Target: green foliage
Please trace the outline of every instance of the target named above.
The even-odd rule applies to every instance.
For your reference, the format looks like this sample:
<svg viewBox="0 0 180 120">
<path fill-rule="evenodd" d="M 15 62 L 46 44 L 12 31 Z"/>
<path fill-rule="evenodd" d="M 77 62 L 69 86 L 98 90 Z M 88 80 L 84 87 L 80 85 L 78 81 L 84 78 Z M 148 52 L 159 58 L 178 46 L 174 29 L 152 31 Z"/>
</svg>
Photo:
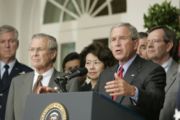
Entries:
<svg viewBox="0 0 180 120">
<path fill-rule="evenodd" d="M 144 27 L 148 29 L 149 29 L 155 26 L 163 25 L 168 27 L 176 32 L 178 38 L 180 38 L 180 29 L 179 14 L 180 10 L 177 8 L 171 5 L 171 2 L 165 1 L 161 4 L 155 4 L 148 9 L 148 13 L 146 14 L 144 14 Z"/>
</svg>

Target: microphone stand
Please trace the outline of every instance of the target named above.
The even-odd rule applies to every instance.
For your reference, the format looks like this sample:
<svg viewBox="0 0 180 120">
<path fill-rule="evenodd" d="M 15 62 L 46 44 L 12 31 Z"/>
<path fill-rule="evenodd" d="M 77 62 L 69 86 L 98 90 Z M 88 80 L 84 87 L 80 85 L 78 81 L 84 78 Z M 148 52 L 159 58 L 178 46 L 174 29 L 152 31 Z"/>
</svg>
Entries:
<svg viewBox="0 0 180 120">
<path fill-rule="evenodd" d="M 55 81 L 58 86 L 62 92 L 67 92 L 66 86 L 67 82 L 67 79 L 64 77 L 59 77 L 55 79 Z"/>
</svg>

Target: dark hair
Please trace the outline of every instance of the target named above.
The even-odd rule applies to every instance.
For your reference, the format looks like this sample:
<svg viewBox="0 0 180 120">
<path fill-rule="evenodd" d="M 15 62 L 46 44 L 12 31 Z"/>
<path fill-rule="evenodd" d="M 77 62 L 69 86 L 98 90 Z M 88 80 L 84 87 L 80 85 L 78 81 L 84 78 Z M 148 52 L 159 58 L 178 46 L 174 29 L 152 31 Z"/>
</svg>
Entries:
<svg viewBox="0 0 180 120">
<path fill-rule="evenodd" d="M 164 31 L 164 33 L 163 38 L 165 43 L 172 42 L 173 43 L 173 47 L 170 52 L 170 56 L 172 56 L 176 61 L 177 57 L 176 59 L 177 56 L 177 53 L 175 52 L 179 51 L 177 49 L 177 44 L 179 44 L 175 42 L 177 42 L 176 37 L 176 33 L 172 30 L 169 28 L 165 26 L 156 26 L 152 28 L 148 31 L 148 34 L 158 29 L 160 29 Z"/>
<path fill-rule="evenodd" d="M 147 38 L 148 34 L 145 32 L 138 32 L 139 38 L 139 39 L 146 38 Z"/>
<path fill-rule="evenodd" d="M 80 55 L 76 52 L 72 52 L 68 54 L 67 54 L 63 60 L 62 67 L 64 72 L 65 64 L 69 61 L 76 60 L 76 59 L 80 61 L 81 60 Z"/>
<path fill-rule="evenodd" d="M 81 67 L 84 67 L 85 66 L 86 58 L 87 54 L 91 53 L 97 57 L 102 63 L 103 61 L 103 63 L 106 69 L 106 67 L 108 67 L 113 66 L 116 62 L 115 58 L 114 58 L 112 53 L 110 49 L 109 48 L 104 46 L 101 44 L 97 42 L 93 42 L 93 43 L 89 45 L 82 50 L 80 54 L 81 56 Z"/>
</svg>

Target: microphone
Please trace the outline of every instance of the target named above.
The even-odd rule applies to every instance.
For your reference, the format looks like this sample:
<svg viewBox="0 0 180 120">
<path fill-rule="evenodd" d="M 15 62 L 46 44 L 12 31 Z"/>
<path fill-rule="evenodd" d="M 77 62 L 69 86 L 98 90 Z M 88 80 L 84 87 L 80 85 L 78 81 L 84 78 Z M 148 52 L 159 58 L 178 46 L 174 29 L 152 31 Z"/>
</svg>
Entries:
<svg viewBox="0 0 180 120">
<path fill-rule="evenodd" d="M 66 87 L 67 81 L 71 79 L 72 78 L 79 76 L 81 76 L 87 74 L 88 70 L 85 68 L 79 68 L 74 70 L 73 70 L 68 73 L 61 76 L 58 76 L 55 80 L 56 83 L 59 87 L 61 91 L 62 89 L 62 92 L 67 92 Z"/>
<path fill-rule="evenodd" d="M 71 79 L 75 77 L 80 76 L 87 74 L 88 70 L 84 67 L 85 68 L 79 68 L 75 70 L 74 69 L 71 73 L 70 71 L 70 74 L 65 75 L 64 78 L 67 80 Z"/>
</svg>

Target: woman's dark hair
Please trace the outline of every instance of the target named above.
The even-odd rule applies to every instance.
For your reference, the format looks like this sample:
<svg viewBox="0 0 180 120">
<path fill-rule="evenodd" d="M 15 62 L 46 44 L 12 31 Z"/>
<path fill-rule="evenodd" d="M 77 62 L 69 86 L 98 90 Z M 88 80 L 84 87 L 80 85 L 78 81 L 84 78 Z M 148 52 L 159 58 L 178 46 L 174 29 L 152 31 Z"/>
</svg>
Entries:
<svg viewBox="0 0 180 120">
<path fill-rule="evenodd" d="M 63 60 L 62 67 L 64 72 L 65 64 L 68 62 L 74 60 L 79 60 L 80 62 L 81 58 L 80 60 L 80 55 L 76 52 L 72 52 L 68 54 L 67 54 Z"/>
<path fill-rule="evenodd" d="M 87 54 L 91 53 L 97 57 L 102 63 L 103 61 L 104 66 L 106 67 L 104 68 L 113 66 L 116 62 L 115 58 L 114 58 L 112 53 L 110 49 L 109 48 L 102 45 L 101 43 L 97 42 L 93 42 L 93 43 L 89 45 L 82 50 L 80 54 L 81 58 L 81 67 L 84 67 L 85 66 L 86 58 Z"/>
</svg>

